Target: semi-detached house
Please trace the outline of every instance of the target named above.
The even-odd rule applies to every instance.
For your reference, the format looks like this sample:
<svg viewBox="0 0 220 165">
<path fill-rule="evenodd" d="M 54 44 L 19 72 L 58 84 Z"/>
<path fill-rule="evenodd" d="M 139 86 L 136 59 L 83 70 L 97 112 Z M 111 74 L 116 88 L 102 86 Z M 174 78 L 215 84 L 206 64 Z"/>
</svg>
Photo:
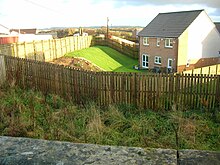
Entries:
<svg viewBox="0 0 220 165">
<path fill-rule="evenodd" d="M 190 69 L 194 68 L 199 65 L 203 65 L 205 61 L 209 63 L 214 63 L 219 60 L 220 62 L 220 35 L 217 30 L 215 25 L 209 17 L 204 10 L 195 10 L 191 11 L 187 11 L 164 13 L 160 13 L 138 34 L 140 43 L 140 47 L 139 62 L 141 68 L 145 68 L 154 69 L 157 71 L 162 69 L 162 68 L 168 71 L 179 72 Z"/>
</svg>

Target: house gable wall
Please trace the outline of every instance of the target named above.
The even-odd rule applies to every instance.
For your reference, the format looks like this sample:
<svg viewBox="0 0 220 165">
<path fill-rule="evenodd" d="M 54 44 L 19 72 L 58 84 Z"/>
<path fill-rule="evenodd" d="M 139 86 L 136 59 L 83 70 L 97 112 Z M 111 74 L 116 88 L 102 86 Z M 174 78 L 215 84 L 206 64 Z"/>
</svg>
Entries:
<svg viewBox="0 0 220 165">
<path fill-rule="evenodd" d="M 188 56 L 188 36 L 189 38 L 188 33 L 188 29 L 186 29 L 178 39 L 178 53 L 177 70 L 179 72 L 185 69 L 187 64 Z"/>
<path fill-rule="evenodd" d="M 188 56 L 187 58 L 191 61 L 196 61 L 202 58 L 208 58 L 215 57 L 219 57 L 220 46 L 220 36 L 217 30 L 215 25 L 210 19 L 207 14 L 203 11 L 192 23 L 188 28 L 188 37 L 189 35 L 188 42 Z"/>
<path fill-rule="evenodd" d="M 178 40 L 179 40 L 178 53 L 177 71 L 179 72 L 196 68 L 197 64 L 197 62 L 198 64 L 200 59 L 210 58 L 211 59 L 220 57 L 219 55 L 220 47 L 220 35 L 217 30 L 214 23 L 211 21 L 207 14 L 203 11 L 194 21 L 180 36 Z M 205 60 L 208 61 L 213 61 L 211 60 Z M 211 62 L 210 65 L 212 64 Z M 186 65 L 189 64 L 188 66 Z"/>
</svg>

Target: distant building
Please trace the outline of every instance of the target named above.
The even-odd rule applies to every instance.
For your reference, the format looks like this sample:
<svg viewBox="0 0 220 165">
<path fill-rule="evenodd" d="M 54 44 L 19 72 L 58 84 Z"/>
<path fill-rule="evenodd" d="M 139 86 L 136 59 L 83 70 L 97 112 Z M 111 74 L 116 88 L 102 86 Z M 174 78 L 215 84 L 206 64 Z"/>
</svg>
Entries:
<svg viewBox="0 0 220 165">
<path fill-rule="evenodd" d="M 37 34 L 37 29 L 35 28 L 31 29 L 10 29 L 10 32 L 16 32 L 20 34 Z"/>
<path fill-rule="evenodd" d="M 142 28 L 138 28 L 137 30 L 137 28 L 132 31 L 132 36 L 131 37 L 135 39 L 138 38 L 138 33 L 142 30 L 144 29 Z"/>
<path fill-rule="evenodd" d="M 88 33 L 84 32 L 84 30 L 81 26 L 78 31 L 79 32 L 76 32 L 72 35 L 75 36 L 88 36 Z"/>
<path fill-rule="evenodd" d="M 9 44 L 18 42 L 18 36 L 4 35 L 0 35 L 0 44 Z"/>
<path fill-rule="evenodd" d="M 83 32 L 82 34 L 78 33 L 73 34 L 73 36 L 88 36 L 88 33 Z"/>
</svg>

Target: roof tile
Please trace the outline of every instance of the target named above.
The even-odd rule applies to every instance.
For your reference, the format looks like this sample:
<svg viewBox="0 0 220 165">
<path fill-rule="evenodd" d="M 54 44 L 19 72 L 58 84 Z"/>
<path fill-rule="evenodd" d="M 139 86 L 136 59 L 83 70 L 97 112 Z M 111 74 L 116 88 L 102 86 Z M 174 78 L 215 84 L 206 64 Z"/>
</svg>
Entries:
<svg viewBox="0 0 220 165">
<path fill-rule="evenodd" d="M 160 13 L 138 34 L 139 36 L 154 37 L 179 37 L 185 30 L 196 18 L 203 10 L 194 10 L 192 11 L 173 12 L 167 13 Z"/>
</svg>

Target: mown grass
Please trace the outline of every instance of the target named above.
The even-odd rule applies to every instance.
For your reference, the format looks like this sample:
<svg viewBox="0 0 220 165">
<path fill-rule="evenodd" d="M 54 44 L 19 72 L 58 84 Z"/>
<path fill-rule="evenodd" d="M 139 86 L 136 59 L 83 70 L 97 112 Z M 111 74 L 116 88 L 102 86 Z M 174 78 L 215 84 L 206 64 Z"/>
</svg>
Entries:
<svg viewBox="0 0 220 165">
<path fill-rule="evenodd" d="M 90 143 L 106 145 L 112 145 L 159 148 L 171 148 L 176 149 L 177 147 L 175 130 L 177 130 L 179 144 L 178 148 L 183 149 L 216 150 L 220 150 L 220 112 L 216 110 L 215 112 L 211 113 L 196 111 L 174 112 L 176 111 L 164 112 L 154 112 L 149 110 L 139 109 L 126 105 L 111 106 L 104 108 L 97 107 L 94 103 L 89 104 L 82 108 L 65 101 L 57 95 L 44 95 L 39 92 L 35 92 L 31 90 L 25 91 L 15 87 L 5 87 L 0 90 L 0 135 L 14 136 L 18 136 L 36 138 L 84 143 Z"/>
<path fill-rule="evenodd" d="M 137 70 L 133 69 L 133 66 L 138 64 L 138 60 L 133 59 L 125 55 L 124 55 L 117 51 L 109 47 L 105 46 L 96 46 L 92 47 L 76 51 L 67 54 L 64 56 L 71 57 L 82 57 L 88 60 L 101 68 L 105 71 L 122 72 L 144 72 L 144 70 Z"/>
</svg>

